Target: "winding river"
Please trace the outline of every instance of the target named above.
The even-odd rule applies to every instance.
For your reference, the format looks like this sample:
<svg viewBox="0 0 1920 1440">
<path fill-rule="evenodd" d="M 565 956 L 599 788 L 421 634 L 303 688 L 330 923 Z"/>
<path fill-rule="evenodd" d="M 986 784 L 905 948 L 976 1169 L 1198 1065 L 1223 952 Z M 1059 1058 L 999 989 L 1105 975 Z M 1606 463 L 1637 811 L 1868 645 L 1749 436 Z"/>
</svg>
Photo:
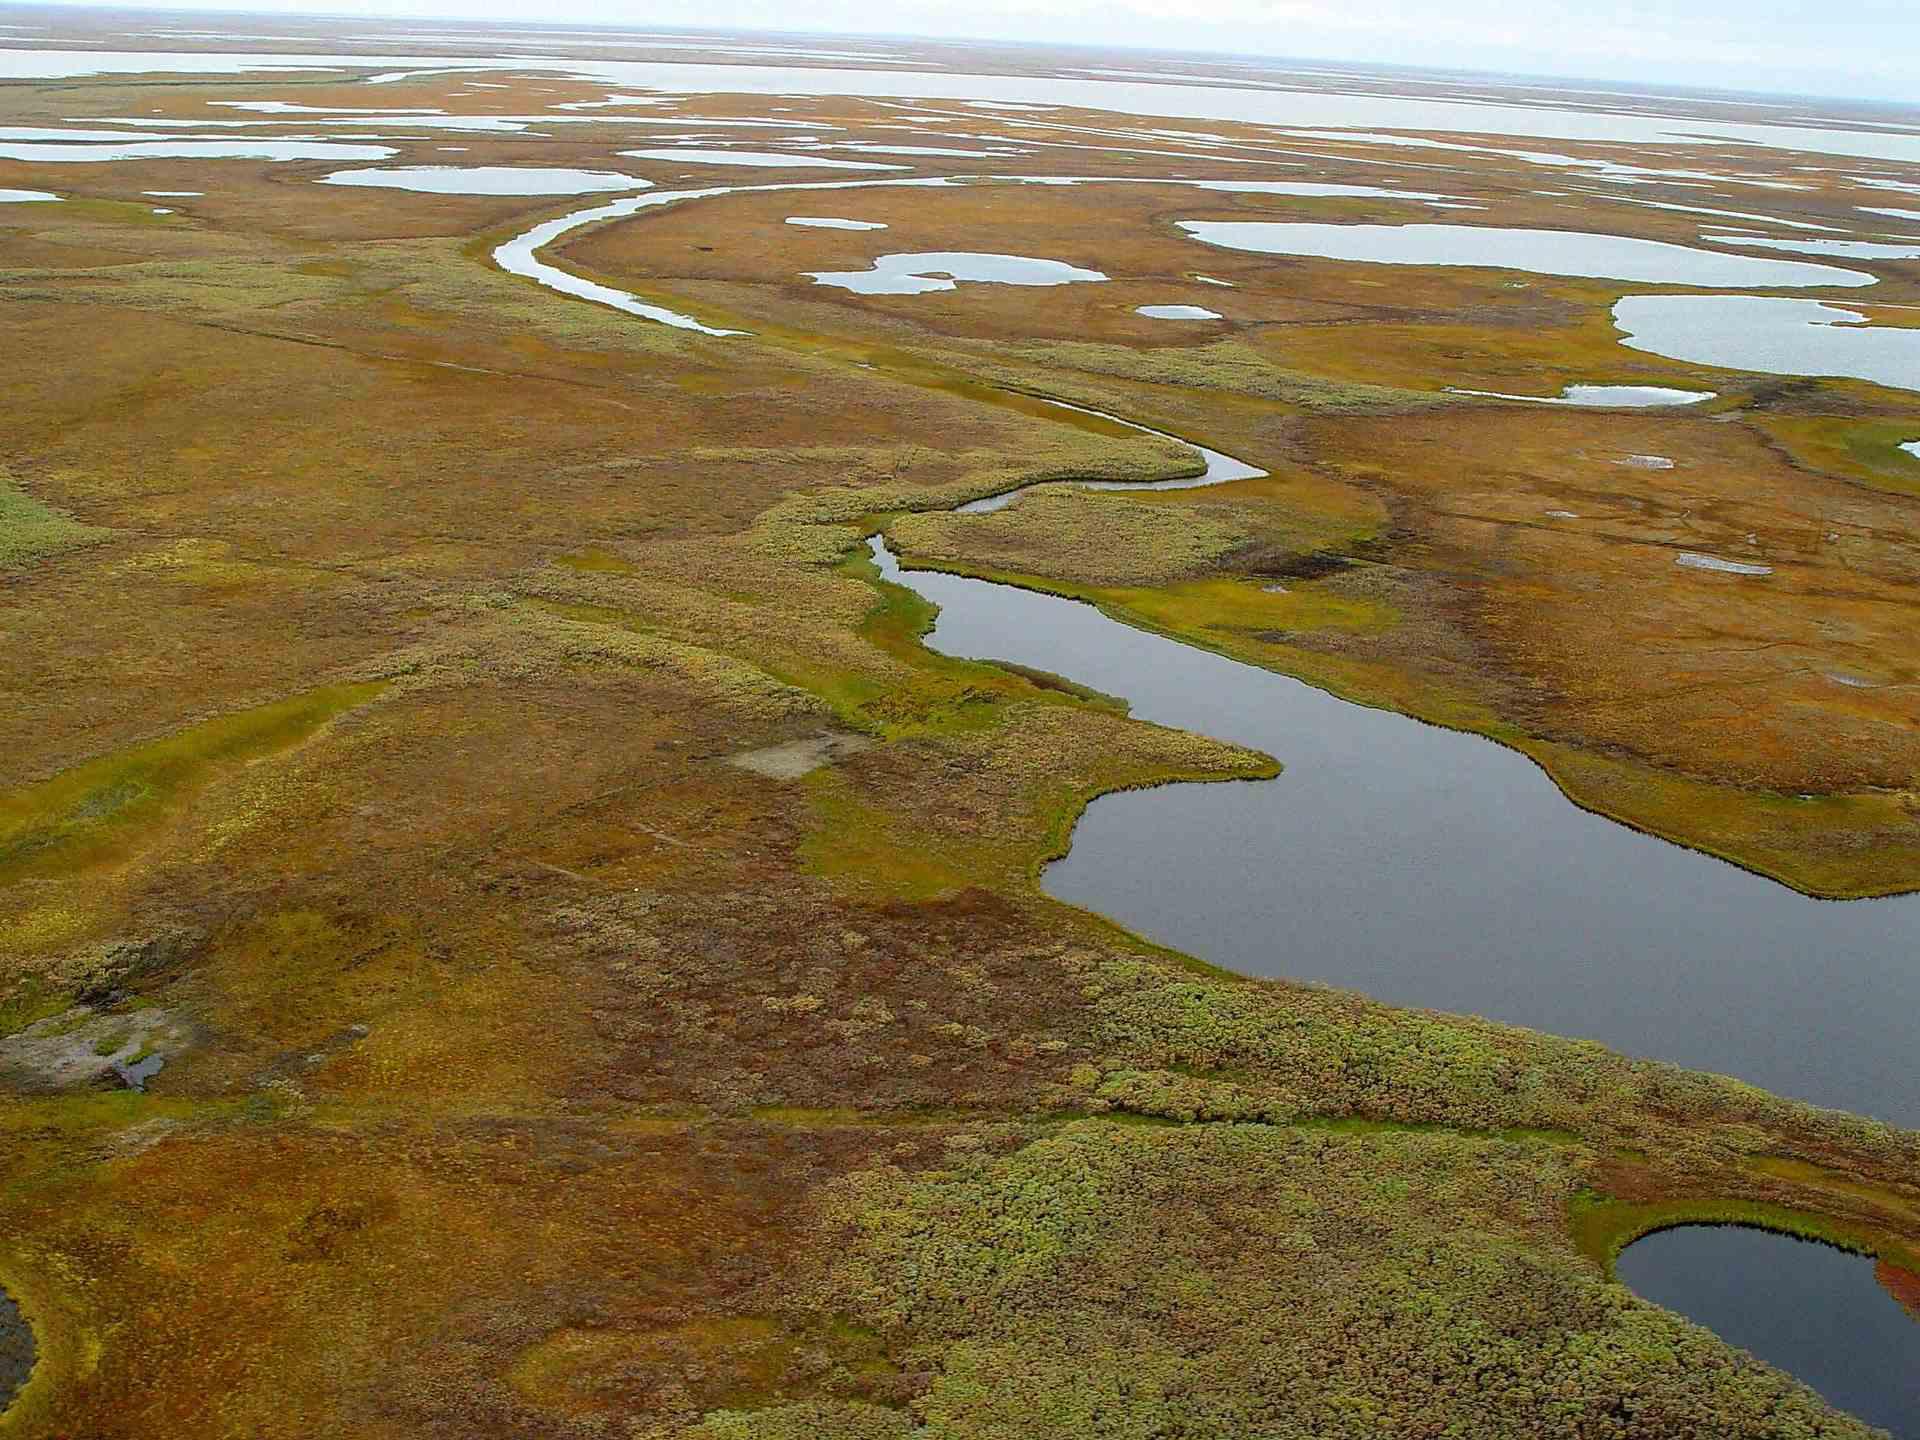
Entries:
<svg viewBox="0 0 1920 1440">
<path fill-rule="evenodd" d="M 895 556 L 875 542 L 881 573 L 941 607 L 928 646 L 954 656 L 1008 661 L 1052 672 L 1131 702 L 1135 717 L 1241 743 L 1277 756 L 1287 768 L 1274 781 L 1173 786 L 1101 796 L 1085 812 L 1068 855 L 1045 874 L 1048 893 L 1106 915 L 1150 937 L 1243 973 L 1325 981 L 1398 1003 L 1490 1016 L 1701 1069 L 1729 1073 L 1783 1093 L 1908 1124 L 1920 1121 L 1920 1072 L 1913 1064 L 1912 1017 L 1920 1012 L 1920 896 L 1843 903 L 1813 899 L 1735 866 L 1624 827 L 1571 805 L 1533 761 L 1496 743 L 1334 697 L 1302 682 L 1126 625 L 1081 602 L 933 571 L 904 572 Z"/>
<path fill-rule="evenodd" d="M 927 644 L 946 653 L 1039 667 L 1128 700 L 1138 718 L 1239 742 L 1279 757 L 1286 772 L 1260 784 L 1174 786 L 1103 796 L 1086 810 L 1069 854 L 1046 872 L 1048 893 L 1105 914 L 1150 937 L 1246 974 L 1326 981 L 1399 1003 L 1488 1016 L 1740 1078 L 1785 1094 L 1909 1125 L 1920 1124 L 1920 1068 L 1912 1064 L 1910 1017 L 1920 1012 L 1920 895 L 1844 903 L 1813 899 L 1735 866 L 1624 827 L 1571 805 L 1532 760 L 1490 741 L 1342 700 L 1299 681 L 1130 627 L 1083 603 L 974 579 L 903 569 L 876 541 L 880 570 L 941 607 Z M 737 193 L 949 186 L 964 180 L 918 177 L 709 187 L 626 196 L 541 223 L 493 251 L 501 267 L 561 292 L 715 338 L 742 334 L 570 273 L 539 253 L 562 236 L 654 207 Z M 1205 473 L 1162 485 L 1205 485 L 1265 473 L 1238 458 L 1204 448 Z M 973 512 L 1011 504 L 1017 490 L 960 507 Z M 1086 177 L 1019 177 L 1040 184 L 1092 184 Z M 1102 415 L 1055 400 L 1059 410 Z"/>
<path fill-rule="evenodd" d="M 1244 973 L 1326 981 L 1395 1002 L 1483 1014 L 1750 1081 L 1784 1093 L 1909 1125 L 1920 1123 L 1920 1071 L 1912 1063 L 1911 1018 L 1920 1012 L 1920 896 L 1853 902 L 1818 901 L 1734 866 L 1577 809 L 1529 758 L 1492 742 L 1337 698 L 1302 682 L 1122 624 L 1087 604 L 987 581 L 904 567 L 878 536 L 868 546 L 883 581 L 905 586 L 940 607 L 926 644 L 945 654 L 1038 667 L 1129 701 L 1137 718 L 1239 742 L 1281 758 L 1287 769 L 1269 782 L 1176 785 L 1099 797 L 1083 815 L 1068 855 L 1046 871 L 1045 889 L 1165 943 Z M 1638 1290 L 1804 1377 L 1831 1401 L 1914 1435 L 1920 1332 L 1851 1256 L 1776 1235 L 1687 1226 L 1643 1239 L 1620 1257 L 1618 1275 Z M 630 196 L 541 225 L 494 252 L 502 266 L 566 293 L 711 336 L 738 334 L 567 273 L 537 252 L 569 231 L 674 201 L 751 190 L 954 183 L 922 179 L 722 188 Z M 1199 486 L 1263 474 L 1255 465 L 1203 447 L 1204 472 L 1160 486 Z M 1003 508 L 1017 491 L 960 506 L 967 513 Z M 1088 411 L 1153 435 L 1149 426 Z"/>
</svg>

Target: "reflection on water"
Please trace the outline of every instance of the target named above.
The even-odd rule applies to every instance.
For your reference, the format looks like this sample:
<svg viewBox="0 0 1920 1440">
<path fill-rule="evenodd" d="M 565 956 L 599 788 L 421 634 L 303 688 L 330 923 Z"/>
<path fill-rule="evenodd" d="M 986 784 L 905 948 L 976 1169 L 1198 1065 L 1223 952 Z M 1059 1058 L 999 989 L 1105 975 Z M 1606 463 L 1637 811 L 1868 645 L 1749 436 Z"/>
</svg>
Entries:
<svg viewBox="0 0 1920 1440">
<path fill-rule="evenodd" d="M 915 252 L 877 256 L 869 270 L 842 272 L 807 272 L 815 282 L 863 294 L 913 294 L 953 290 L 959 282 L 986 283 L 1041 287 L 1107 280 L 1105 273 L 1053 260 L 980 252 Z"/>
<path fill-rule="evenodd" d="M 1654 1233 L 1630 1245 L 1617 1260 L 1616 1276 L 1640 1295 L 1690 1318 L 1732 1343 L 1799 1377 L 1833 1404 L 1909 1440 L 1920 1437 L 1920 1326 L 1876 1280 L 1874 1262 L 1826 1246 L 1747 1228 L 1691 1225 Z"/>
<path fill-rule="evenodd" d="M 885 163 L 842 160 L 816 155 L 761 151 L 704 149 L 688 147 L 623 150 L 615 153 L 638 159 L 696 165 L 747 166 L 766 168 L 822 168 L 842 170 L 875 171 L 903 170 L 909 167 Z"/>
<path fill-rule="evenodd" d="M 240 138 L 204 140 L 151 140 L 122 143 L 0 143 L 0 158 L 32 163 L 99 163 L 161 159 L 205 160 L 210 159 L 252 159 L 273 162 L 304 160 L 375 160 L 389 158 L 398 152 L 384 145 L 333 142 L 256 140 Z"/>
<path fill-rule="evenodd" d="M 1435 224 L 1393 225 L 1255 221 L 1180 221 L 1178 227 L 1204 243 L 1235 250 L 1371 263 L 1514 269 L 1540 274 L 1624 280 L 1630 282 L 1736 288 L 1873 285 L 1873 275 L 1810 263 L 1721 253 L 1639 238 L 1578 232 Z"/>
<path fill-rule="evenodd" d="M 792 216 L 786 218 L 784 223 L 799 227 L 822 228 L 852 231 L 873 231 L 889 228 L 883 223 L 828 217 L 814 217 Z"/>
<path fill-rule="evenodd" d="M 1295 680 L 1120 624 L 1085 604 L 938 572 L 900 572 L 892 556 L 876 552 L 882 570 L 942 607 L 928 644 L 945 654 L 1016 661 L 1130 700 L 1136 717 L 1246 744 L 1276 756 L 1287 769 L 1271 782 L 1174 786 L 1102 796 L 1086 810 L 1067 857 L 1047 870 L 1045 889 L 1169 945 L 1244 973 L 1326 981 L 1395 1002 L 1480 1014 L 1740 1078 L 1792 1095 L 1911 1125 L 1920 1121 L 1920 1069 L 1912 1065 L 1912 1016 L 1920 1012 L 1920 896 L 1843 903 L 1815 900 L 1733 866 L 1628 829 L 1574 807 L 1530 760 L 1492 742 L 1340 700 Z M 1284 629 L 1291 599 L 1250 588 Z"/>
<path fill-rule="evenodd" d="M 1808 238 L 1783 239 L 1733 234 L 1709 234 L 1701 236 L 1707 243 L 1864 260 L 1920 258 L 1920 244 L 1895 244 L 1838 239 Z"/>
<path fill-rule="evenodd" d="M 1096 409 L 1050 398 L 1032 397 L 1041 403 L 1058 409 L 1096 416 L 1121 426 L 1181 444 L 1195 451 L 1203 462 L 1203 470 L 1197 475 L 1147 482 L 1085 480 L 1054 483 L 1071 483 L 1080 488 L 1100 490 L 1169 490 L 1207 487 L 1239 480 L 1265 477 L 1268 472 L 1223 453 Z M 1024 486 L 1013 490 L 971 501 L 957 507 L 958 514 L 983 513 L 1004 508 L 1033 486 Z"/>
<path fill-rule="evenodd" d="M 1664 387 L 1620 385 L 1569 385 L 1557 396 L 1533 396 L 1449 387 L 1449 393 L 1486 398 L 1542 404 L 1584 407 L 1645 408 L 1694 404 L 1715 398 L 1715 392 L 1684 390 Z"/>
<path fill-rule="evenodd" d="M 505 166 L 411 166 L 333 172 L 316 182 L 329 185 L 396 189 L 441 194 L 511 196 L 569 195 L 651 188 L 651 182 L 617 173 L 560 168 Z"/>
<path fill-rule="evenodd" d="M 1734 369 L 1785 375 L 1848 376 L 1908 390 L 1920 390 L 1920 329 L 1870 324 L 1864 312 L 1807 299 L 1748 296 L 1628 296 L 1615 303 L 1612 316 L 1626 346 L 1673 359 Z"/>
<path fill-rule="evenodd" d="M 1147 318 L 1177 320 L 1218 320 L 1223 318 L 1219 313 L 1200 306 L 1181 304 L 1145 305 L 1135 308 L 1135 313 Z"/>
<path fill-rule="evenodd" d="M 1730 574 L 1756 577 L 1770 575 L 1773 567 L 1761 564 L 1731 561 L 1699 553 L 1683 552 L 1676 557 L 1675 563 L 1684 568 L 1707 570 Z"/>
</svg>

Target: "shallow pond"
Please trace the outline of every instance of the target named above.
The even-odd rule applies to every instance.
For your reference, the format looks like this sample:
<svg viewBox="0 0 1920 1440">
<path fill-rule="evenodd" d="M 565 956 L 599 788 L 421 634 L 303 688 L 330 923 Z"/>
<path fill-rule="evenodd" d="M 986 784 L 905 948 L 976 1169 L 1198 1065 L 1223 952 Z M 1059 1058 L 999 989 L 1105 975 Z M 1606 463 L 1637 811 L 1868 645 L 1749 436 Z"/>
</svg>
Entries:
<svg viewBox="0 0 1920 1440">
<path fill-rule="evenodd" d="M 1616 1263 L 1616 1277 L 1640 1295 L 1690 1318 L 1732 1343 L 1797 1376 L 1833 1404 L 1909 1440 L 1920 1437 L 1920 1326 L 1876 1279 L 1874 1261 L 1818 1244 L 1741 1227 L 1690 1225 L 1653 1233 L 1627 1247 Z"/>
<path fill-rule="evenodd" d="M 0 189 L 0 204 L 9 203 L 31 203 L 60 201 L 61 197 L 55 193 L 20 189 Z"/>
<path fill-rule="evenodd" d="M 722 150 L 670 147 L 617 151 L 619 155 L 638 159 L 694 165 L 747 166 L 766 168 L 817 168 L 856 171 L 898 171 L 909 167 L 879 162 L 842 160 L 818 155 L 742 150 Z"/>
<path fill-rule="evenodd" d="M 1920 258 L 1920 244 L 1898 244 L 1841 239 L 1809 238 L 1782 239 L 1730 234 L 1707 234 L 1702 237 L 1707 243 L 1860 260 L 1888 260 Z"/>
<path fill-rule="evenodd" d="M 806 272 L 816 283 L 864 294 L 901 295 L 953 290 L 961 282 L 1043 287 L 1107 280 L 1106 274 L 1055 260 L 980 252 L 916 252 L 877 256 L 869 270 L 841 272 Z"/>
<path fill-rule="evenodd" d="M 1218 320 L 1223 318 L 1221 314 L 1201 306 L 1181 304 L 1145 305 L 1135 308 L 1135 313 L 1147 318 L 1174 320 Z"/>
<path fill-rule="evenodd" d="M 1612 385 L 1569 385 L 1557 396 L 1535 396 L 1449 387 L 1449 393 L 1478 397 L 1543 404 L 1583 407 L 1646 408 L 1696 404 L 1715 398 L 1715 392 L 1690 391 L 1665 387 Z"/>
<path fill-rule="evenodd" d="M 560 168 L 504 166 L 410 166 L 333 172 L 316 183 L 340 186 L 386 188 L 437 194 L 509 196 L 570 195 L 651 188 L 651 182 L 617 173 Z"/>
<path fill-rule="evenodd" d="M 1087 808 L 1066 858 L 1047 870 L 1045 889 L 1167 944 L 1242 973 L 1323 981 L 1399 1003 L 1466 1012 L 1604 1042 L 1626 1052 L 1735 1075 L 1783 1093 L 1912 1125 L 1920 1121 L 1920 1069 L 1912 1064 L 1912 1016 L 1920 1011 L 1920 897 L 1841 903 L 1815 900 L 1731 865 L 1636 832 L 1574 807 L 1530 760 L 1496 743 L 1340 700 L 1301 682 L 1123 625 L 1085 604 L 956 576 L 900 568 L 881 550 L 881 570 L 942 607 L 928 645 L 946 654 L 1016 661 L 1130 700 L 1137 717 L 1243 743 L 1273 754 L 1288 768 L 1272 782 L 1171 786 L 1104 796 Z M 1276 594 L 1275 627 L 1284 627 L 1288 597 Z"/>
<path fill-rule="evenodd" d="M 224 139 L 204 140 L 156 140 L 121 143 L 0 143 L 0 158 L 32 163 L 101 163 L 161 159 L 205 160 L 210 159 L 251 159 L 275 162 L 303 160 L 376 160 L 389 158 L 398 152 L 385 145 L 339 142 Z"/>
<path fill-rule="evenodd" d="M 1761 564 L 1732 561 L 1700 553 L 1684 552 L 1675 557 L 1675 564 L 1681 567 L 1752 577 L 1763 577 L 1772 573 L 1772 567 Z"/>
<path fill-rule="evenodd" d="M 1779 375 L 1848 376 L 1898 388 L 1920 391 L 1920 329 L 1872 325 L 1863 312 L 1808 299 L 1750 296 L 1681 295 L 1625 297 L 1615 304 L 1612 315 L 1627 347 L 1687 362 Z"/>
<path fill-rule="evenodd" d="M 850 231 L 876 231 L 888 228 L 886 223 L 829 217 L 812 217 L 793 216 L 785 218 L 784 223 L 799 227 L 822 228 Z"/>
<path fill-rule="evenodd" d="M 1179 221 L 1179 228 L 1203 243 L 1232 250 L 1370 263 L 1510 269 L 1539 274 L 1722 288 L 1873 285 L 1874 275 L 1816 264 L 1722 253 L 1645 239 L 1580 232 L 1434 224 L 1391 225 L 1256 221 Z"/>
<path fill-rule="evenodd" d="M 1365 185 L 1282 181 L 1225 180 L 1217 181 L 1187 182 L 1200 189 L 1214 192 L 1260 194 L 1306 198 L 1374 198 L 1438 204 L 1449 203 L 1449 197 L 1435 193 L 1410 191 Z"/>
</svg>

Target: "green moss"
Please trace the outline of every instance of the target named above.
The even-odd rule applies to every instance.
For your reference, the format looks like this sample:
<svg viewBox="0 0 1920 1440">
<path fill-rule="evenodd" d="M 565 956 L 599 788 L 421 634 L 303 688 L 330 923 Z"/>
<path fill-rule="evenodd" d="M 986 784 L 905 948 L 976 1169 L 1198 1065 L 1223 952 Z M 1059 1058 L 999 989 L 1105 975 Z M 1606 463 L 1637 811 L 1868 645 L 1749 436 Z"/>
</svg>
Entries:
<svg viewBox="0 0 1920 1440">
<path fill-rule="evenodd" d="M 588 573 L 632 574 L 636 568 L 629 562 L 608 550 L 591 547 L 572 554 L 560 556 L 556 563 L 576 571 Z"/>
<path fill-rule="evenodd" d="M 6 1036 L 60 1013 L 71 1005 L 71 997 L 58 988 L 47 984 L 37 976 L 25 977 L 7 993 L 0 996 L 0 1036 Z"/>
<path fill-rule="evenodd" d="M 94 1054 L 102 1057 L 111 1056 L 124 1047 L 131 1035 L 131 1030 L 126 1027 L 118 1027 L 103 1034 L 92 1047 Z"/>
<path fill-rule="evenodd" d="M 731 1410 L 711 1412 L 691 1434 L 689 1440 L 906 1440 L 923 1433 L 906 1413 L 865 1403 L 840 1401 L 810 1401 L 750 1411 Z"/>
<path fill-rule="evenodd" d="M 1881 1258 L 1911 1270 L 1920 1264 L 1920 1249 L 1877 1231 L 1804 1210 L 1764 1202 L 1721 1198 L 1684 1198 L 1646 1203 L 1620 1201 L 1589 1190 L 1577 1193 L 1570 1202 L 1568 1224 L 1577 1247 L 1611 1279 L 1617 1258 L 1627 1246 L 1652 1233 L 1688 1225 L 1740 1226 L 1823 1243 L 1853 1254 Z"/>
<path fill-rule="evenodd" d="M 343 713 L 371 699 L 385 687 L 380 682 L 330 686 L 287 700 L 218 718 L 163 739 L 76 767 L 47 782 L 0 797 L 0 879 L 58 870 L 71 871 L 126 850 L 143 830 L 175 809 L 223 768 L 291 747 Z"/>
<path fill-rule="evenodd" d="M 69 514 L 33 499 L 5 469 L 0 467 L 0 571 L 16 570 L 71 549 L 99 543 L 113 533 L 108 530 L 83 524 Z"/>
<path fill-rule="evenodd" d="M 1037 1434 L 1230 1440 L 1257 1434 L 1350 1440 L 1416 1433 L 1533 1440 L 1543 1433 L 1608 1434 L 1620 1416 L 1656 1418 L 1658 1431 L 1756 1439 L 1867 1435 L 1777 1370 L 1731 1357 L 1714 1337 L 1602 1280 L 1576 1253 L 1550 1245 L 1579 1157 L 1557 1149 L 1442 1133 L 1343 1133 L 1241 1125 L 1141 1129 L 1086 1121 L 1007 1151 L 980 1145 L 923 1172 L 875 1168 L 833 1187 L 803 1292 L 814 1304 L 865 1319 L 931 1375 L 913 1410 L 930 1432 L 952 1440 L 1019 1440 Z"/>
<path fill-rule="evenodd" d="M 1150 349 L 1090 342 L 1036 342 L 999 348 L 1000 352 L 1067 371 L 1076 370 L 1192 390 L 1210 390 L 1257 397 L 1312 413 L 1333 414 L 1391 413 L 1452 403 L 1449 398 L 1426 392 L 1332 379 L 1276 366 L 1250 347 L 1233 339 L 1202 346 Z M 988 362 L 983 373 L 998 374 L 1001 368 Z"/>
</svg>

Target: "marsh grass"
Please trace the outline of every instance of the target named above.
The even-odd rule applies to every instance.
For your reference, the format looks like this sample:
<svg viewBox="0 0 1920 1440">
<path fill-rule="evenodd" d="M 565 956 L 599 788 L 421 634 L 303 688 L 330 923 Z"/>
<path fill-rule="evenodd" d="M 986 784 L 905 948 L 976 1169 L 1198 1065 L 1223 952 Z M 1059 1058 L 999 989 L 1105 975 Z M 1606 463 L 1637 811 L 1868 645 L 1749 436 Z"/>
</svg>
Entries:
<svg viewBox="0 0 1920 1440">
<path fill-rule="evenodd" d="M 81 523 L 68 513 L 38 501 L 4 468 L 0 465 L 0 572 L 16 570 L 73 549 L 100 543 L 111 536 L 111 530 Z"/>
<path fill-rule="evenodd" d="M 45 782 L 0 797 L 0 880 L 52 873 L 69 874 L 123 855 L 139 833 L 161 821 L 220 771 L 296 745 L 330 721 L 380 694 L 383 682 L 328 686 L 295 698 L 212 720 L 174 735 L 78 766 Z"/>
</svg>

